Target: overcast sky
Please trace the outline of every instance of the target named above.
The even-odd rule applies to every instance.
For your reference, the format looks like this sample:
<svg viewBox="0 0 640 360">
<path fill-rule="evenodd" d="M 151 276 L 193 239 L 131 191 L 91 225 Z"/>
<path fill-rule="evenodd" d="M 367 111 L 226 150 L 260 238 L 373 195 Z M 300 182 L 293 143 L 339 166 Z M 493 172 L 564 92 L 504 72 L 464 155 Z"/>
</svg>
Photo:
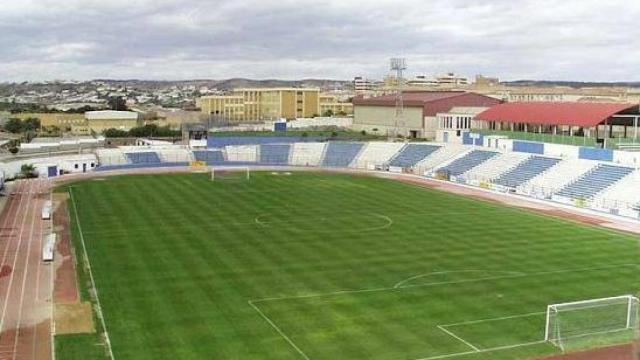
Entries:
<svg viewBox="0 0 640 360">
<path fill-rule="evenodd" d="M 111 78 L 175 79 L 247 77 L 252 78 L 317 78 L 350 79 L 356 75 L 380 78 L 388 72 L 388 58 L 395 56 L 406 56 L 410 74 L 433 74 L 453 71 L 467 75 L 484 74 L 507 80 L 536 79 L 607 81 L 640 81 L 640 0 L 319 0 L 62 0 L 0 0 L 0 81 Z"/>
</svg>

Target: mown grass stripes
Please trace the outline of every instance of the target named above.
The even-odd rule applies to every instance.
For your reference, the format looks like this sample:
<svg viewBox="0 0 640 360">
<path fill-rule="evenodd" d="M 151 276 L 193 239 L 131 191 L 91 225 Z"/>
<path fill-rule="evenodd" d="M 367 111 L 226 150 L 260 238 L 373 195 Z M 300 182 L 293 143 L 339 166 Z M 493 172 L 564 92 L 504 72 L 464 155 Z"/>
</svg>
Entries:
<svg viewBox="0 0 640 360">
<path fill-rule="evenodd" d="M 393 181 L 361 176 L 300 173 L 274 175 L 269 172 L 252 172 L 250 181 L 211 182 L 207 174 L 122 176 L 74 184 L 74 195 L 116 359 L 301 359 L 301 355 L 250 306 L 250 300 L 312 359 L 415 359 L 467 351 L 469 347 L 438 329 L 437 325 L 540 311 L 549 303 L 636 292 L 636 267 L 621 267 L 562 273 L 552 271 L 638 263 L 637 240 L 625 235 L 490 203 Z M 545 275 L 462 282 L 436 286 L 411 286 L 392 290 L 396 283 L 420 274 L 461 270 L 493 272 L 549 273 Z M 515 332 L 508 322 L 500 322 L 492 335 L 456 327 L 456 333 L 465 334 L 482 347 L 532 337 L 531 333 Z M 514 359 L 555 352 L 552 346 L 541 344 L 461 357 L 465 359 Z M 304 297 L 346 291 L 390 288 L 379 292 L 350 292 L 326 296 Z M 384 220 L 379 215 L 392 219 L 390 227 L 375 230 Z M 418 278 L 408 285 L 419 285 L 426 280 Z M 457 280 L 465 277 L 459 273 L 448 277 Z M 273 301 L 261 301 L 268 298 L 285 298 Z"/>
</svg>

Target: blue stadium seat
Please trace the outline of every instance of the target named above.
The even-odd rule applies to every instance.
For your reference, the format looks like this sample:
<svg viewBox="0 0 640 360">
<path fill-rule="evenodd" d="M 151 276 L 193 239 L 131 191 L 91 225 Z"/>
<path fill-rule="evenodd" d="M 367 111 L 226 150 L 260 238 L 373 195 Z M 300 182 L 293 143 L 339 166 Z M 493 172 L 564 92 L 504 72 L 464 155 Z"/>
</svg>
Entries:
<svg viewBox="0 0 640 360">
<path fill-rule="evenodd" d="M 437 150 L 440 149 L 440 146 L 419 144 L 409 144 L 402 148 L 400 152 L 390 161 L 389 166 L 407 168 L 414 166 L 418 163 Z"/>
<path fill-rule="evenodd" d="M 195 160 L 200 161 L 204 161 L 208 165 L 216 165 L 224 163 L 225 160 L 222 151 L 218 150 L 194 150 L 193 153 Z"/>
<path fill-rule="evenodd" d="M 512 169 L 503 174 L 497 179 L 494 182 L 500 185 L 514 188 L 530 180 L 559 163 L 559 159 L 537 156 L 532 156 Z"/>
<path fill-rule="evenodd" d="M 134 152 L 130 153 L 126 153 L 128 160 L 133 164 L 152 164 L 161 163 L 161 159 L 156 152 Z"/>
<path fill-rule="evenodd" d="M 260 163 L 264 164 L 281 165 L 287 165 L 289 160 L 290 146 L 289 144 L 261 144 L 260 147 Z"/>
<path fill-rule="evenodd" d="M 94 171 L 104 171 L 117 170 L 132 169 L 151 168 L 170 167 L 174 167 L 189 166 L 188 162 L 161 162 L 157 163 L 138 163 L 115 165 L 97 166 Z"/>
<path fill-rule="evenodd" d="M 558 195 L 576 199 L 590 199 L 598 193 L 604 190 L 626 176 L 632 173 L 634 169 L 626 167 L 610 165 L 600 164 L 592 170 L 588 172 L 573 182 L 569 184 L 556 193 Z"/>
<path fill-rule="evenodd" d="M 347 167 L 359 153 L 363 147 L 365 143 L 352 143 L 330 142 L 329 143 L 326 149 L 324 158 L 322 162 L 322 166 L 333 167 Z"/>
<path fill-rule="evenodd" d="M 447 173 L 452 176 L 458 176 L 470 170 L 491 158 L 499 154 L 498 153 L 489 151 L 478 150 L 474 150 L 457 159 L 448 165 L 440 169 L 439 170 Z"/>
</svg>

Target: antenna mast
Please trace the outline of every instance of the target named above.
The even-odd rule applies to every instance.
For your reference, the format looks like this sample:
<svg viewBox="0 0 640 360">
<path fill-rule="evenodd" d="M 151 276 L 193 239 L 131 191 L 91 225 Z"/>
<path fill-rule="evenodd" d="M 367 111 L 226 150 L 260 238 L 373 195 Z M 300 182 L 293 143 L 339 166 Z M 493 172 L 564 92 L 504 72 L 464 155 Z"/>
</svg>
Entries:
<svg viewBox="0 0 640 360">
<path fill-rule="evenodd" d="M 407 67 L 405 58 L 391 58 L 390 63 L 390 69 L 396 73 L 396 83 L 395 106 L 395 124 L 393 136 L 395 139 L 399 134 L 399 126 L 404 126 L 403 115 L 404 109 L 402 88 L 404 83 L 403 74 Z"/>
</svg>

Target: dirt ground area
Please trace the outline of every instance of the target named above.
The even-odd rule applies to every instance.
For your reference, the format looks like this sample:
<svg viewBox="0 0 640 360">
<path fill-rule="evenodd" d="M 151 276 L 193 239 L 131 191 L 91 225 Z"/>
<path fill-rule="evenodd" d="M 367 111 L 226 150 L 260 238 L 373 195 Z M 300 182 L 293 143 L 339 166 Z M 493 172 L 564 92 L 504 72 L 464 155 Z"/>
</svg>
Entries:
<svg viewBox="0 0 640 360">
<path fill-rule="evenodd" d="M 58 235 L 58 241 L 56 247 L 56 273 L 54 285 L 54 317 L 56 334 L 67 334 L 90 333 L 95 332 L 93 320 L 92 304 L 88 302 L 81 302 L 80 298 L 76 273 L 75 254 L 71 243 L 70 220 L 67 205 L 69 197 L 68 193 L 56 193 L 52 195 L 53 205 L 53 220 L 54 230 Z"/>
<path fill-rule="evenodd" d="M 93 323 L 92 306 L 90 302 L 79 302 L 70 304 L 60 303 L 55 303 L 55 318 L 56 334 L 68 334 L 91 333 L 96 331 Z"/>
<path fill-rule="evenodd" d="M 558 355 L 541 359 L 539 360 L 634 360 L 638 359 L 637 354 L 634 355 L 634 346 L 630 344 L 625 344 L 623 345 L 619 345 L 601 348 L 593 350 L 579 352 L 568 354 Z"/>
<path fill-rule="evenodd" d="M 54 287 L 54 301 L 57 303 L 74 303 L 79 301 L 75 264 L 75 258 L 71 244 L 69 217 L 66 202 L 69 197 L 67 193 L 57 193 L 52 195 L 53 205 L 53 220 L 54 230 L 58 235 L 58 241 L 56 245 L 56 271 Z"/>
</svg>

